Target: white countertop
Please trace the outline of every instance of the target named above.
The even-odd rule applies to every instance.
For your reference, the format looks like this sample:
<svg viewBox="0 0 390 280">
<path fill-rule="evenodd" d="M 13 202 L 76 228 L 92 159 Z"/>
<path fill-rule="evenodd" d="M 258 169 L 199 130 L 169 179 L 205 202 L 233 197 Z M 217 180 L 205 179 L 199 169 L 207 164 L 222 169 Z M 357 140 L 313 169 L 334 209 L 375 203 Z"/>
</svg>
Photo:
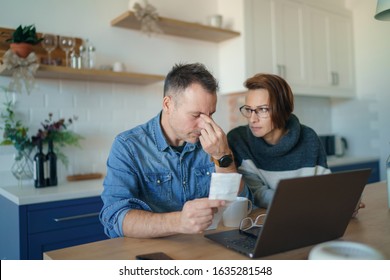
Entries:
<svg viewBox="0 0 390 280">
<path fill-rule="evenodd" d="M 72 182 L 66 182 L 57 186 L 41 188 L 36 188 L 30 184 L 19 186 L 14 186 L 0 187 L 0 195 L 1 195 L 18 205 L 22 205 L 58 201 L 63 200 L 83 198 L 96 196 L 100 196 L 103 190 L 103 179 L 98 179 L 94 180 L 88 180 Z"/>
<path fill-rule="evenodd" d="M 379 157 L 354 157 L 346 156 L 340 157 L 332 156 L 328 156 L 327 158 L 327 162 L 329 167 L 334 167 L 344 165 L 352 164 L 356 164 L 366 162 L 380 161 Z"/>
</svg>

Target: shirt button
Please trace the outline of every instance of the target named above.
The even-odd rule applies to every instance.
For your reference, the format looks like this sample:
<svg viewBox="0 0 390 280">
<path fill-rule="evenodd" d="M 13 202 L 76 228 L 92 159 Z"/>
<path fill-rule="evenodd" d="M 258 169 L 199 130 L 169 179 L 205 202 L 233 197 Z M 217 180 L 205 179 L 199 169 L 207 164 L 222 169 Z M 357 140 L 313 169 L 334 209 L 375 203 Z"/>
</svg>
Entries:
<svg viewBox="0 0 390 280">
<path fill-rule="evenodd" d="M 206 175 L 210 175 L 210 172 L 206 172 Z"/>
<path fill-rule="evenodd" d="M 160 184 L 162 182 L 159 180 L 157 180 L 157 184 Z"/>
<path fill-rule="evenodd" d="M 183 185 L 186 185 L 186 181 L 183 181 Z"/>
</svg>

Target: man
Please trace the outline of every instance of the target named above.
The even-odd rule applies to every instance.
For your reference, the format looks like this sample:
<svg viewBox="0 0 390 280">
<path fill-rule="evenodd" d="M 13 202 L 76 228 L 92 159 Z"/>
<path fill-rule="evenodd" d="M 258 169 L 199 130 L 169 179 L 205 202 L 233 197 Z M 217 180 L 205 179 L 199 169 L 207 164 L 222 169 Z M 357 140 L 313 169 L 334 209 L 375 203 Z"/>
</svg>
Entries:
<svg viewBox="0 0 390 280">
<path fill-rule="evenodd" d="M 146 123 L 118 135 L 113 144 L 107 163 L 107 170 L 102 197 L 104 204 L 100 217 L 106 233 L 110 237 L 124 236 L 142 238 L 148 238 L 166 236 L 178 233 L 192 234 L 201 232 L 210 226 L 216 209 L 224 205 L 225 201 L 208 199 L 211 173 L 215 172 L 224 173 L 237 172 L 225 133 L 213 120 L 212 116 L 216 110 L 218 84 L 214 77 L 208 72 L 202 64 L 180 64 L 173 67 L 166 77 L 162 110 L 158 115 Z M 241 185 L 239 192 L 243 195 L 248 195 Z"/>
</svg>

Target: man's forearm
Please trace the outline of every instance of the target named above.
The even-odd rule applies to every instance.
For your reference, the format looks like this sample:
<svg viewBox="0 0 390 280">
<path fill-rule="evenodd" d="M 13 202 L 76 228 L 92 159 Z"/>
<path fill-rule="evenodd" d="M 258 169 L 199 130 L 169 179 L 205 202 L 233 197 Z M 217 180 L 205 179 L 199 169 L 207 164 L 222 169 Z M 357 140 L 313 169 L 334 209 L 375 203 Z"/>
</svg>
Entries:
<svg viewBox="0 0 390 280">
<path fill-rule="evenodd" d="M 131 210 L 127 212 L 127 213 L 123 221 L 123 232 L 124 236 L 128 237 L 141 238 L 151 238 L 167 236 L 177 234 L 179 230 L 180 221 L 180 212 L 162 213 L 154 213 L 146 211 L 140 210 Z"/>
</svg>

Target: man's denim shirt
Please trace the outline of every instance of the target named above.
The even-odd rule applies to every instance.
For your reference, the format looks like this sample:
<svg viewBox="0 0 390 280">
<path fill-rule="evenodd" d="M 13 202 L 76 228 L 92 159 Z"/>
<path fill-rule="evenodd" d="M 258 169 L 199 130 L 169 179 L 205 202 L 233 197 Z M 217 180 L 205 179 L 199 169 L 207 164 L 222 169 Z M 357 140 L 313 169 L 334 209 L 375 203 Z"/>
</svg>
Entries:
<svg viewBox="0 0 390 280">
<path fill-rule="evenodd" d="M 132 209 L 139 209 L 158 213 L 166 212 L 181 211 L 185 202 L 197 198 L 208 197 L 211 178 L 211 173 L 215 171 L 214 163 L 210 161 L 210 157 L 202 148 L 199 142 L 195 144 L 187 143 L 181 154 L 172 149 L 166 142 L 160 124 L 161 113 L 148 122 L 135 128 L 121 133 L 114 140 L 107 162 L 107 174 L 103 183 L 104 189 L 101 196 L 104 204 L 100 214 L 100 219 L 105 229 L 105 233 L 110 237 L 123 236 L 122 225 L 126 213 Z M 244 197 L 248 194 L 246 190 L 240 195 Z"/>
</svg>

